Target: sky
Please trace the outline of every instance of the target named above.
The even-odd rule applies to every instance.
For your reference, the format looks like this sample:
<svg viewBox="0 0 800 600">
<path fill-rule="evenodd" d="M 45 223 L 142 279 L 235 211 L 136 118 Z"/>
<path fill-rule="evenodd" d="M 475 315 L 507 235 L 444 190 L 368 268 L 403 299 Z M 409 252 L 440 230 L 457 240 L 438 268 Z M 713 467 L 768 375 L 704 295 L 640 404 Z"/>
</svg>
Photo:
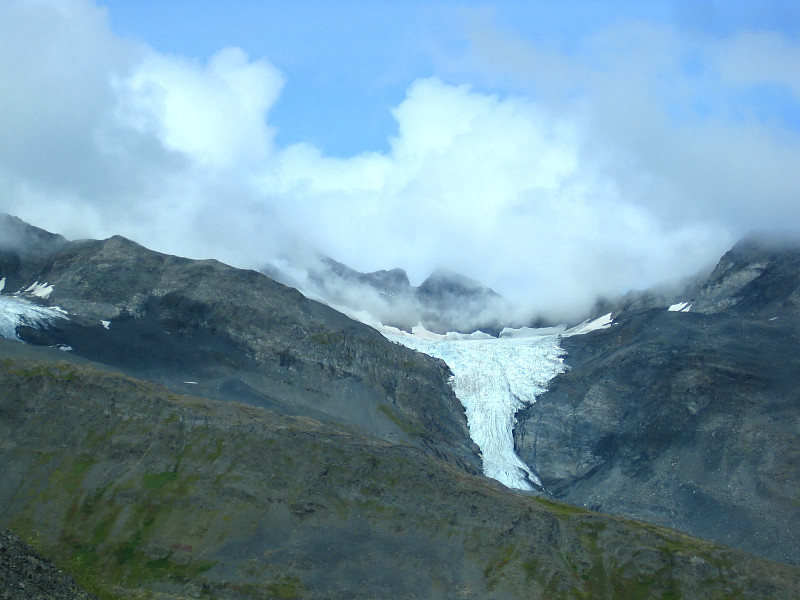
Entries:
<svg viewBox="0 0 800 600">
<path fill-rule="evenodd" d="M 272 260 L 298 261 L 318 251 L 361 271 L 403 267 L 417 285 L 435 268 L 447 268 L 481 281 L 522 307 L 565 319 L 588 309 L 598 295 L 611 295 L 693 273 L 713 262 L 741 236 L 756 228 L 800 232 L 800 6 L 796 1 L 525 2 L 310 0 L 288 2 L 185 0 L 0 0 L 0 209 L 72 239 L 121 234 L 159 251 L 256 268 Z"/>
</svg>

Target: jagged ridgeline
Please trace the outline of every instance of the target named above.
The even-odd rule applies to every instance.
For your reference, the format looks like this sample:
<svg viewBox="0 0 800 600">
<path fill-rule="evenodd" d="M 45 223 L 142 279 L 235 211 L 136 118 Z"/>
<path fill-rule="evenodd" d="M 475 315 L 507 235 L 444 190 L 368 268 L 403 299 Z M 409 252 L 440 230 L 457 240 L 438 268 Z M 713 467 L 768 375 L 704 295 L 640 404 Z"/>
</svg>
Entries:
<svg viewBox="0 0 800 600">
<path fill-rule="evenodd" d="M 451 271 L 439 269 L 431 274 L 418 286 L 412 286 L 405 271 L 398 268 L 367 273 L 359 272 L 328 257 L 309 258 L 292 268 L 303 274 L 301 282 L 271 264 L 262 271 L 272 277 L 342 309 L 368 314 L 370 318 L 382 324 L 408 331 L 420 324 L 429 331 L 444 334 L 451 331 L 467 333 L 482 331 L 497 336 L 504 327 L 527 325 L 524 321 L 517 322 L 511 303 L 483 284 Z"/>
<path fill-rule="evenodd" d="M 513 491 L 478 475 L 480 462 L 467 431 L 463 410 L 446 383 L 450 374 L 444 363 L 391 343 L 372 330 L 253 271 L 236 270 L 214 261 L 192 261 L 155 253 L 123 238 L 71 242 L 7 217 L 0 221 L 0 261 L 4 318 L 18 340 L 0 340 L 0 525 L 12 530 L 101 598 L 793 598 L 800 587 L 800 571 L 659 527 L 607 516 Z M 2 569 L 6 590 L 20 583 Z"/>
</svg>

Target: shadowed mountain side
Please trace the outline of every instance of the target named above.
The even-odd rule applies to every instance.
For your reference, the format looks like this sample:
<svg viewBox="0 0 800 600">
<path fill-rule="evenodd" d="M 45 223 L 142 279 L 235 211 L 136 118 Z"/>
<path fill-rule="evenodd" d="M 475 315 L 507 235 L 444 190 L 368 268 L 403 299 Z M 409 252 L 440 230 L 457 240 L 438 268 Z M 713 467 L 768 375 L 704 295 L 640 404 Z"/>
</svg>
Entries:
<svg viewBox="0 0 800 600">
<path fill-rule="evenodd" d="M 26 251 L 15 248 L 0 251 L 0 277 L 6 277 L 5 291 L 23 290 L 34 283 L 47 283 L 53 288 L 45 298 L 30 298 L 38 303 L 64 308 L 70 316 L 43 330 L 19 326 L 18 337 L 33 344 L 69 346 L 74 354 L 121 369 L 134 376 L 160 382 L 175 390 L 218 399 L 237 400 L 291 414 L 304 415 L 346 424 L 386 439 L 416 443 L 477 473 L 480 463 L 475 446 L 469 438 L 463 408 L 447 384 L 449 372 L 444 363 L 387 341 L 376 331 L 257 272 L 232 268 L 214 260 L 196 261 L 157 253 L 119 236 L 101 241 L 82 241 L 60 244 L 43 260 L 26 260 Z M 16 224 L 24 230 L 29 227 L 20 221 Z"/>
<path fill-rule="evenodd" d="M 0 456 L 5 472 L 0 481 L 0 524 L 33 541 L 40 552 L 67 568 L 93 593 L 179 600 L 204 595 L 217 598 L 548 598 L 792 598 L 800 585 L 799 569 L 771 563 L 655 526 L 599 515 L 539 498 L 512 493 L 488 480 L 471 476 L 409 445 L 392 444 L 303 417 L 292 417 L 238 403 L 224 403 L 176 395 L 162 387 L 72 363 L 6 358 L 0 360 Z"/>
<path fill-rule="evenodd" d="M 800 353 L 800 248 L 796 245 L 748 237 L 727 253 L 707 280 L 675 297 L 691 307 L 689 312 L 667 311 L 665 306 L 638 312 L 628 305 L 611 329 L 563 340 L 569 371 L 556 377 L 535 405 L 519 413 L 515 439 L 521 458 L 539 474 L 548 490 L 560 499 L 597 510 L 660 523 L 780 561 L 800 564 Z"/>
</svg>

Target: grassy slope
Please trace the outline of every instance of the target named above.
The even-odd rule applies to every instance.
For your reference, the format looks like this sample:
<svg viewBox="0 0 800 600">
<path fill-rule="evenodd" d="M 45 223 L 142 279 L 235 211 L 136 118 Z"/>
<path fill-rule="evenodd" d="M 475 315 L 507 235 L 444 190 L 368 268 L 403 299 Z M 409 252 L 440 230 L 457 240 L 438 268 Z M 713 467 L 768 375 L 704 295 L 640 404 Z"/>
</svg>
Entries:
<svg viewBox="0 0 800 600">
<path fill-rule="evenodd" d="M 416 449 L 373 439 L 307 419 L 288 417 L 244 405 L 177 396 L 160 387 L 82 365 L 6 357 L 0 361 L 0 459 L 6 473 L 0 480 L 0 523 L 16 531 L 102 597 L 349 598 L 790 598 L 800 586 L 800 572 L 658 527 L 592 513 L 539 498 L 513 493 L 486 479 L 472 477 Z"/>
</svg>

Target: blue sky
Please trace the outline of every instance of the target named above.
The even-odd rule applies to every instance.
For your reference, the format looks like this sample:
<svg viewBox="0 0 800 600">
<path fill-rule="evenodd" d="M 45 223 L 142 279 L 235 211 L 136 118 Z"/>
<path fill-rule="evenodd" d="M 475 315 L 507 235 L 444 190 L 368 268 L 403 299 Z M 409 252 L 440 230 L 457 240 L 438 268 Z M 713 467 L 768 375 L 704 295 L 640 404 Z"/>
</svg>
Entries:
<svg viewBox="0 0 800 600">
<path fill-rule="evenodd" d="M 331 2 L 302 0 L 291 2 L 191 0 L 154 1 L 114 0 L 100 3 L 110 10 L 112 28 L 121 35 L 143 40 L 159 51 L 206 60 L 223 46 L 241 47 L 253 57 L 265 57 L 288 78 L 280 99 L 271 112 L 270 120 L 278 129 L 278 141 L 286 144 L 299 141 L 311 142 L 330 154 L 348 156 L 367 150 L 388 150 L 388 139 L 398 129 L 388 109 L 401 101 L 407 87 L 415 78 L 439 76 L 451 83 L 467 83 L 502 94 L 516 91 L 513 85 L 491 85 L 445 67 L 447 51 L 469 45 L 468 31 L 473 21 L 482 21 L 518 37 L 574 52 L 583 38 L 618 21 L 645 20 L 668 24 L 686 31 L 717 37 L 743 29 L 771 29 L 795 37 L 800 26 L 800 11 L 792 1 L 728 2 L 677 1 L 627 2 L 576 1 L 436 2 L 408 0 L 381 2 L 358 0 Z M 796 107 L 787 107 L 793 120 L 797 120 Z"/>
<path fill-rule="evenodd" d="M 436 268 L 450 268 L 482 281 L 528 309 L 564 317 L 586 311 L 598 297 L 693 273 L 713 261 L 751 228 L 800 230 L 800 6 L 795 2 L 485 2 L 453 1 L 341 2 L 2 0 L 0 8 L 0 209 L 72 238 L 122 234 L 161 251 L 195 257 L 215 257 L 238 266 L 257 267 L 270 260 L 297 266 L 319 251 L 363 271 L 404 267 L 415 284 Z"/>
</svg>

